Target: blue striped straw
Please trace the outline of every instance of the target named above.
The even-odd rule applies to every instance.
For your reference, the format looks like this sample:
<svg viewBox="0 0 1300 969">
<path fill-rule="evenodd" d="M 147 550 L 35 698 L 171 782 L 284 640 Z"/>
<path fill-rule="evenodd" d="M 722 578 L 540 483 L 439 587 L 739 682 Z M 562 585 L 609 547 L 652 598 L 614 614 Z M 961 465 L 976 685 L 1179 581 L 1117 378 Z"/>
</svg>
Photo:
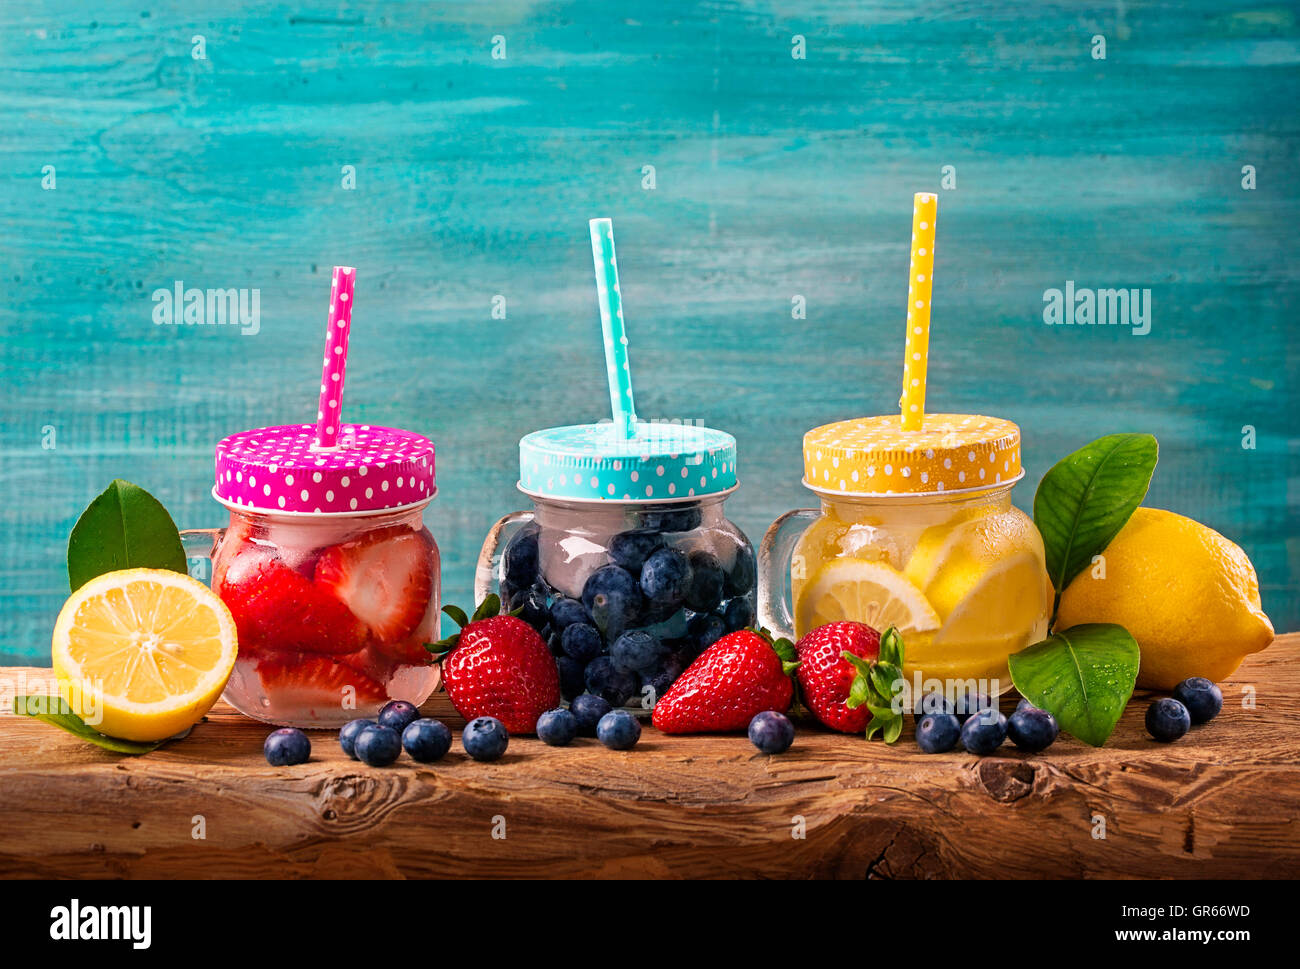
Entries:
<svg viewBox="0 0 1300 969">
<path fill-rule="evenodd" d="M 611 220 L 607 218 L 590 219 L 589 225 L 602 325 L 609 387 L 613 418 L 625 440 L 634 438 L 636 418 L 628 355 L 628 345 L 623 314 Z"/>
</svg>

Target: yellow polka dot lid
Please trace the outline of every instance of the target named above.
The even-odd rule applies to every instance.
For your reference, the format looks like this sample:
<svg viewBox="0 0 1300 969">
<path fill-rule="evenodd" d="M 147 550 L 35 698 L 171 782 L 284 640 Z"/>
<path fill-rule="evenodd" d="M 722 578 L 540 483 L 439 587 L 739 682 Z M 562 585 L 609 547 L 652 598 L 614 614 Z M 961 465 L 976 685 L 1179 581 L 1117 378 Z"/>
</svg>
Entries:
<svg viewBox="0 0 1300 969">
<path fill-rule="evenodd" d="M 926 414 L 921 430 L 904 430 L 899 414 L 845 420 L 819 427 L 804 434 L 804 485 L 820 492 L 866 495 L 911 495 L 982 489 L 1010 484 L 1022 477 L 1020 428 L 1014 422 L 980 415 Z"/>
</svg>

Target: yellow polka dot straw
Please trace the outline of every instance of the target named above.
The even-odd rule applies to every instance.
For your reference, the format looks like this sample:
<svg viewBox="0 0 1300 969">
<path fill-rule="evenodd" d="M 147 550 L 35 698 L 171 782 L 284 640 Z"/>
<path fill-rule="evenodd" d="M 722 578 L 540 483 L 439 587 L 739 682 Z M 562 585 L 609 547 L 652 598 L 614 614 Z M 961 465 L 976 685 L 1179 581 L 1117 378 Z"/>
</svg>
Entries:
<svg viewBox="0 0 1300 969">
<path fill-rule="evenodd" d="M 909 276 L 903 388 L 900 400 L 902 430 L 915 431 L 924 427 L 931 303 L 937 197 L 932 193 L 915 193 Z"/>
</svg>

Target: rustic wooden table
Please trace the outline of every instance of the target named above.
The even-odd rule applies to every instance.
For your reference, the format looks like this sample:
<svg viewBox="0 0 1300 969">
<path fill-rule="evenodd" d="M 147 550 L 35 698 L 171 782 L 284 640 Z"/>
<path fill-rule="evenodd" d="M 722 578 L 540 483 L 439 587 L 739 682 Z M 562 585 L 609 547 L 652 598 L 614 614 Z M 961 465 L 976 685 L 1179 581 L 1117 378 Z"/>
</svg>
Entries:
<svg viewBox="0 0 1300 969">
<path fill-rule="evenodd" d="M 1172 745 L 1156 744 L 1142 730 L 1145 703 L 1138 697 L 1103 750 L 1064 737 L 1045 754 L 1025 756 L 1006 746 L 997 757 L 920 754 L 907 731 L 895 748 L 805 727 L 786 756 L 759 756 L 743 737 L 666 737 L 648 728 L 636 750 L 616 754 L 587 739 L 567 749 L 548 748 L 533 738 L 514 738 L 504 759 L 492 764 L 473 763 L 455 746 L 442 763 L 420 768 L 404 757 L 395 767 L 374 770 L 343 757 L 331 733 L 315 733 L 312 761 L 295 768 L 268 768 L 260 751 L 266 729 L 221 705 L 187 739 L 140 758 L 113 756 L 39 722 L 11 716 L 0 719 L 0 876 L 212 877 L 631 876 L 676 877 L 1297 877 L 1300 863 L 1300 634 L 1290 634 L 1247 662 L 1224 687 L 1225 709 L 1217 720 Z M 49 671 L 4 669 L 7 685 Z"/>
</svg>

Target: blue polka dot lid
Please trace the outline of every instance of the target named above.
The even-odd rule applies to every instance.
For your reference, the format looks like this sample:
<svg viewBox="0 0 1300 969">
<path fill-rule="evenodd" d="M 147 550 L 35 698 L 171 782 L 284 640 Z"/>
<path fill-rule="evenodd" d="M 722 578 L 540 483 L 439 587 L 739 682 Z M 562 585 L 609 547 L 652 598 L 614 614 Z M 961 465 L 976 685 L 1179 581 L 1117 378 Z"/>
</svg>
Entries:
<svg viewBox="0 0 1300 969">
<path fill-rule="evenodd" d="M 625 439 L 616 425 L 608 422 L 557 427 L 532 432 L 520 439 L 520 489 L 531 496 L 590 501 L 601 500 L 649 502 L 677 501 L 725 492 L 736 486 L 736 442 L 734 436 L 715 429 L 688 424 L 635 421 L 633 435 Z"/>
</svg>

